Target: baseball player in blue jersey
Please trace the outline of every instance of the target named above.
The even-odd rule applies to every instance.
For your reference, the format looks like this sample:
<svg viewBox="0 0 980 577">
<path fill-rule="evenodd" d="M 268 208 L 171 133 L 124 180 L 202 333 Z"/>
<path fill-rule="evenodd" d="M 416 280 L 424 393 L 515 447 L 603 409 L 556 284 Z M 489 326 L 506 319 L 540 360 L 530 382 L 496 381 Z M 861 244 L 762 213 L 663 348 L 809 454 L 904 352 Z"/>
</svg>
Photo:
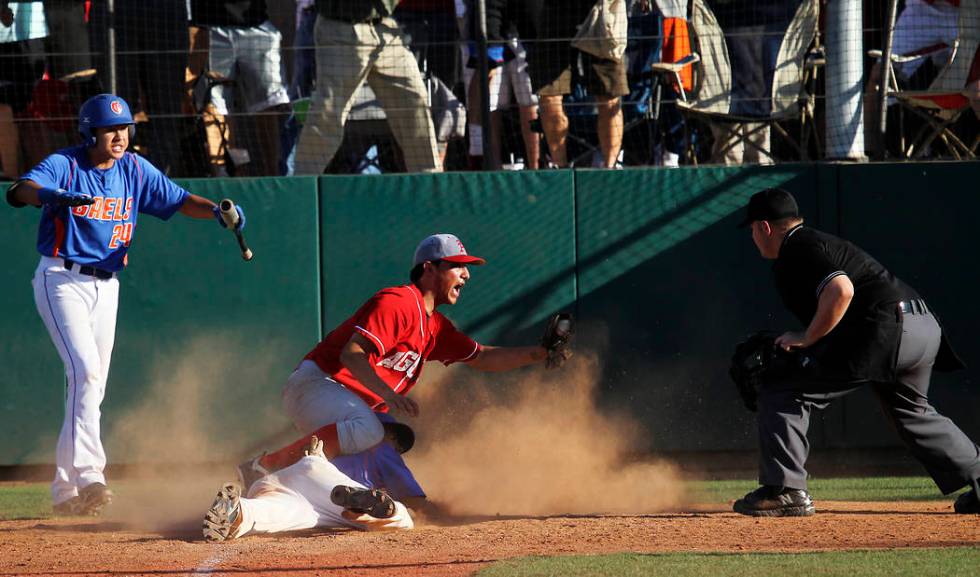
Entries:
<svg viewBox="0 0 980 577">
<path fill-rule="evenodd" d="M 135 127 L 127 102 L 111 94 L 100 94 L 84 102 L 79 113 L 79 131 L 84 143 L 53 153 L 19 179 L 7 191 L 7 201 L 16 208 L 31 205 L 42 208 L 37 245 L 41 257 L 32 282 L 36 306 L 65 366 L 67 381 L 65 414 L 56 449 L 56 475 L 51 487 L 55 514 L 98 515 L 111 499 L 103 471 L 107 462 L 100 436 L 100 405 L 104 396 L 114 338 L 119 285 L 118 276 L 127 263 L 127 252 L 133 238 L 139 212 L 167 220 L 176 212 L 198 219 L 216 218 L 220 225 L 226 226 L 215 203 L 180 188 L 139 155 L 126 151 Z M 245 215 L 236 204 L 237 230 L 245 226 Z"/>
</svg>

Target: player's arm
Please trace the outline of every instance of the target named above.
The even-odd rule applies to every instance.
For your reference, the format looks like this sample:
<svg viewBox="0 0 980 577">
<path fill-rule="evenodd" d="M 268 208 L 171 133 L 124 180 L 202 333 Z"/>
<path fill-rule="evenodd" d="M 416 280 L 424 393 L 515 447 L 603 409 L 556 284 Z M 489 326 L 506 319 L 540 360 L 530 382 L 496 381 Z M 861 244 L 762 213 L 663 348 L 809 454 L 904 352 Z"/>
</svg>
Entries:
<svg viewBox="0 0 980 577">
<path fill-rule="evenodd" d="M 214 213 L 216 205 L 213 201 L 195 194 L 188 194 L 183 204 L 179 210 L 183 214 L 192 218 L 205 219 L 215 218 Z"/>
<path fill-rule="evenodd" d="M 854 295 L 854 286 L 850 279 L 843 273 L 829 280 L 819 294 L 817 309 L 807 328 L 805 333 L 793 332 L 787 332 L 776 339 L 776 344 L 787 350 L 794 348 L 805 348 L 814 344 L 833 330 L 839 323 L 845 314 Z"/>
<path fill-rule="evenodd" d="M 343 348 L 340 354 L 340 361 L 351 373 L 355 379 L 375 394 L 383 399 L 389 408 L 415 417 L 420 412 L 417 403 L 413 400 L 394 392 L 376 373 L 369 359 L 369 354 L 376 346 L 361 333 L 355 332 Z"/>
<path fill-rule="evenodd" d="M 547 352 L 542 346 L 510 347 L 496 347 L 483 345 L 479 353 L 472 360 L 464 361 L 466 365 L 479 370 L 491 372 L 498 372 L 507 371 L 544 361 L 547 357 Z"/>
<path fill-rule="evenodd" d="M 38 206 L 42 205 L 38 193 L 42 187 L 33 181 L 29 180 L 19 180 L 9 187 L 6 194 L 8 203 L 17 208 L 27 205 Z"/>
</svg>

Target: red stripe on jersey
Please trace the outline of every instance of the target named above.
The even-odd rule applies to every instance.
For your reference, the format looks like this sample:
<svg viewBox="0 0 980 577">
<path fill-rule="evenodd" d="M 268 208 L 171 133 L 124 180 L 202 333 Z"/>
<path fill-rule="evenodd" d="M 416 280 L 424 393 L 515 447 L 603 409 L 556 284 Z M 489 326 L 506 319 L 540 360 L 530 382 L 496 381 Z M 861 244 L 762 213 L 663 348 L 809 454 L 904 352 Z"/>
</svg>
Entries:
<svg viewBox="0 0 980 577">
<path fill-rule="evenodd" d="M 142 189 L 142 182 L 143 178 L 142 169 L 135 154 L 131 153 L 127 153 L 134 164 L 136 168 L 139 184 L 140 189 Z"/>
<path fill-rule="evenodd" d="M 64 221 L 58 215 L 53 218 L 55 226 L 55 238 L 53 246 L 52 256 L 56 257 L 59 256 L 60 248 L 64 241 L 66 234 Z"/>
</svg>

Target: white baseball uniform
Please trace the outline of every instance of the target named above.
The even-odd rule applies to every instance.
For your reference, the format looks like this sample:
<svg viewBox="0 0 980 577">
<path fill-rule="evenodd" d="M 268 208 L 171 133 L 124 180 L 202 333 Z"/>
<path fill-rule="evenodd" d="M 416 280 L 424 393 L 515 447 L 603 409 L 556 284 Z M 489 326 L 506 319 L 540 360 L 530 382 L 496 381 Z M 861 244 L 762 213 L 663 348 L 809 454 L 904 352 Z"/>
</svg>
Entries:
<svg viewBox="0 0 980 577">
<path fill-rule="evenodd" d="M 282 532 L 314 528 L 345 527 L 363 530 L 396 529 L 408 530 L 415 526 L 407 508 L 402 503 L 395 501 L 396 512 L 394 516 L 369 525 L 349 520 L 342 515 L 343 509 L 332 503 L 330 496 L 332 489 L 339 485 L 366 488 L 363 484 L 353 480 L 324 458 L 319 456 L 306 456 L 296 463 L 277 472 L 266 476 L 253 484 L 246 497 L 240 500 L 242 521 L 236 532 L 231 537 L 238 538 L 249 534 Z"/>
</svg>

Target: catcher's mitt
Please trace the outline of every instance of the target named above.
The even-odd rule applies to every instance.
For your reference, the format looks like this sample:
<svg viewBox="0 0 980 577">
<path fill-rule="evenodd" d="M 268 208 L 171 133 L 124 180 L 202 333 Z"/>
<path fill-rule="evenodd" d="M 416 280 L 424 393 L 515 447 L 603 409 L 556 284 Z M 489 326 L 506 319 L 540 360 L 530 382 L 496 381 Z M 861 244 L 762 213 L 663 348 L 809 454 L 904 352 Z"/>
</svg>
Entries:
<svg viewBox="0 0 980 577">
<path fill-rule="evenodd" d="M 759 331 L 737 345 L 733 354 L 729 373 L 746 407 L 751 411 L 757 411 L 757 398 L 759 389 L 765 382 L 781 378 L 811 374 L 815 374 L 816 365 L 810 355 L 798 350 L 786 351 L 774 344 L 778 334 L 771 331 Z"/>
<path fill-rule="evenodd" d="M 569 313 L 564 312 L 554 315 L 550 320 L 541 339 L 541 346 L 547 350 L 546 367 L 550 369 L 560 367 L 572 354 L 569 348 L 569 343 L 574 331 L 574 317 Z"/>
</svg>

